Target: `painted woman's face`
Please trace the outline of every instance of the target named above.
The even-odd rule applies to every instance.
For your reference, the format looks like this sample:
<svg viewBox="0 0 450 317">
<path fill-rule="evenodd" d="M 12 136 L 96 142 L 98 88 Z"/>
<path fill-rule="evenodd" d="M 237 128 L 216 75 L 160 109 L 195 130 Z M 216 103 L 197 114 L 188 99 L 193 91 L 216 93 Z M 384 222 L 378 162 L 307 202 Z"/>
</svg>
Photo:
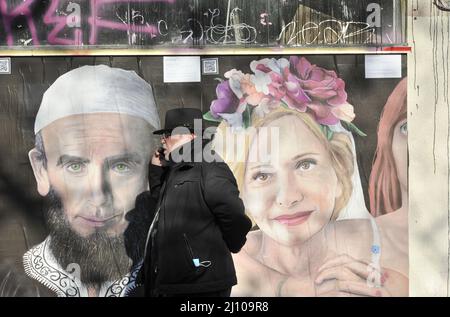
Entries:
<svg viewBox="0 0 450 317">
<path fill-rule="evenodd" d="M 402 191 L 407 192 L 407 178 L 408 160 L 407 137 L 408 139 L 407 122 L 407 118 L 397 123 L 394 129 L 392 148 L 394 159 L 396 166 L 397 175 L 399 180 L 400 186 Z"/>
<path fill-rule="evenodd" d="M 249 160 L 246 167 L 242 196 L 247 211 L 262 231 L 277 242 L 286 245 L 292 245 L 304 242 L 320 230 L 331 220 L 334 209 L 336 198 L 342 194 L 342 185 L 338 180 L 328 151 L 300 118 L 293 116 L 285 116 L 271 122 L 267 127 L 279 129 L 279 139 L 267 141 L 259 134 L 255 137 L 250 147 L 249 158 L 259 157 L 259 160 Z M 260 147 L 268 143 L 268 155 L 261 154 Z M 275 149 L 279 152 L 277 156 L 270 152 Z"/>
</svg>

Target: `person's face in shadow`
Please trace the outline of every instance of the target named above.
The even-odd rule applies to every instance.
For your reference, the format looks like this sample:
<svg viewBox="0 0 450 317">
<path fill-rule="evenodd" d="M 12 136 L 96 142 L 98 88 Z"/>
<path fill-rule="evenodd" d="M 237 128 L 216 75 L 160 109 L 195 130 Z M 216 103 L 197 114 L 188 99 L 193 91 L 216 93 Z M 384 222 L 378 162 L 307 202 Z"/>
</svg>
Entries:
<svg viewBox="0 0 450 317">
<path fill-rule="evenodd" d="M 161 137 L 161 143 L 163 147 L 166 160 L 167 159 L 168 159 L 171 152 L 181 146 L 192 141 L 195 137 L 195 135 L 191 133 L 182 134 L 172 133 L 174 134 L 169 133 L 165 134 Z"/>
</svg>

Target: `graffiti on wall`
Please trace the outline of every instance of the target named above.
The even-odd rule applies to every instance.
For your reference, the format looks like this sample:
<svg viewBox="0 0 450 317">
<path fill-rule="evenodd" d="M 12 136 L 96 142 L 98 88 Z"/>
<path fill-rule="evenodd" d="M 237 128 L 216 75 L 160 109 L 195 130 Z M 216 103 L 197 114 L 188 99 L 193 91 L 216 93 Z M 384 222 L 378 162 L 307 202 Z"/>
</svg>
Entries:
<svg viewBox="0 0 450 317">
<path fill-rule="evenodd" d="M 251 5 L 242 0 L 193 0 L 187 1 L 165 0 L 96 0 L 84 1 L 48 0 L 41 1 L 31 0 L 22 1 L 2 0 L 0 4 L 1 25 L 0 34 L 0 46 L 22 46 L 65 45 L 75 46 L 96 45 L 176 46 L 191 45 L 203 46 L 224 44 L 245 45 L 325 45 L 329 44 L 354 45 L 387 44 L 402 43 L 404 39 L 401 14 L 401 1 L 356 1 L 324 2 L 304 1 L 300 4 L 296 1 L 254 1 Z"/>
</svg>

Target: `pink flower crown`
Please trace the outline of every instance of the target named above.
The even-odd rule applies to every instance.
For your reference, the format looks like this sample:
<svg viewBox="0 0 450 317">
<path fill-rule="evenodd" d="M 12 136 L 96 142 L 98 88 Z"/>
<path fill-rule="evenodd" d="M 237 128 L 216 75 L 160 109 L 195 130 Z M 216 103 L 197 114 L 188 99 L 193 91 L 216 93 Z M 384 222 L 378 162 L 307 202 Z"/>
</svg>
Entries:
<svg viewBox="0 0 450 317">
<path fill-rule="evenodd" d="M 216 89 L 217 99 L 213 100 L 210 107 L 210 111 L 203 115 L 205 120 L 217 122 L 224 120 L 233 128 L 246 128 L 250 126 L 253 111 L 259 116 L 263 117 L 274 109 L 281 106 L 303 112 L 310 112 L 321 127 L 329 140 L 332 136 L 331 126 L 341 122 L 344 127 L 362 136 L 367 136 L 351 122 L 355 117 L 353 106 L 347 102 L 347 94 L 345 90 L 345 82 L 337 77 L 336 73 L 313 65 L 304 57 L 291 56 L 288 61 L 285 57 L 279 59 L 267 58 L 257 61 L 251 61 L 250 68 L 254 74 L 245 74 L 238 70 L 232 69 L 223 75 L 229 80 L 222 80 Z"/>
</svg>

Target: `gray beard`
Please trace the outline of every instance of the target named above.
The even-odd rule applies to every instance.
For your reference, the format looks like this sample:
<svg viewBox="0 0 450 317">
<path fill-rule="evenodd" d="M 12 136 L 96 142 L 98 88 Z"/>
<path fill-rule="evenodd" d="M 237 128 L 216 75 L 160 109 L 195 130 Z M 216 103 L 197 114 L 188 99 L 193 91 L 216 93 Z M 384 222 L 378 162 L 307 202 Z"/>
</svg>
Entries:
<svg viewBox="0 0 450 317">
<path fill-rule="evenodd" d="M 46 220 L 50 233 L 50 248 L 55 258 L 60 266 L 65 269 L 71 264 L 77 264 L 80 268 L 80 279 L 82 283 L 88 286 L 98 288 L 107 281 L 114 281 L 125 276 L 143 257 L 143 252 L 146 236 L 147 224 L 145 220 L 145 215 L 135 215 L 136 218 L 143 218 L 141 219 L 131 219 L 127 228 L 124 233 L 116 237 L 111 237 L 105 232 L 99 229 L 86 238 L 81 236 L 72 229 L 67 219 L 62 206 L 62 202 L 59 196 L 53 188 L 48 195 L 49 203 Z"/>
</svg>

